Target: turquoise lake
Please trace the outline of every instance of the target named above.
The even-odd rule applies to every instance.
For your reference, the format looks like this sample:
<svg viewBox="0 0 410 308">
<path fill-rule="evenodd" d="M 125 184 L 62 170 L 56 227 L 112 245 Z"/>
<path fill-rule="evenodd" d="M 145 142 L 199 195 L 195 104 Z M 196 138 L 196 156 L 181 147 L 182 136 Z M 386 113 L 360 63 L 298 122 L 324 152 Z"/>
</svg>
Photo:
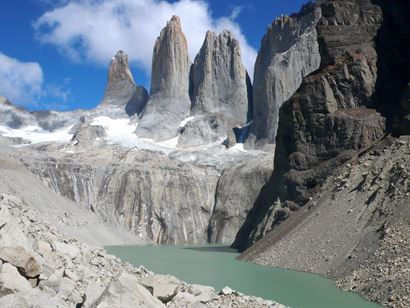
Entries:
<svg viewBox="0 0 410 308">
<path fill-rule="evenodd" d="M 248 295 L 258 296 L 266 299 L 270 299 L 291 307 L 302 308 L 374 308 L 382 307 L 366 300 L 354 293 L 344 292 L 337 288 L 333 282 L 318 275 L 270 267 L 256 265 L 240 261 L 235 259 L 239 254 L 234 250 L 228 247 L 216 246 L 188 246 L 149 245 L 145 246 L 111 246 L 105 247 L 108 252 L 136 266 L 142 265 L 156 273 L 173 275 L 186 282 L 213 286 L 217 291 L 226 286 Z"/>
</svg>

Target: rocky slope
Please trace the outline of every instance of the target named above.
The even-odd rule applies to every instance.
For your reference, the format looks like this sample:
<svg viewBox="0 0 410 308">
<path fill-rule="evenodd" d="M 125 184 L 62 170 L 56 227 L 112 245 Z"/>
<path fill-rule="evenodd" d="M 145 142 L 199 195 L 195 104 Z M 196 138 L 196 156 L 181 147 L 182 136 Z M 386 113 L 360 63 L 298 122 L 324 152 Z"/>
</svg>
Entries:
<svg viewBox="0 0 410 308">
<path fill-rule="evenodd" d="M 107 253 L 101 248 L 95 247 L 62 234 L 53 226 L 46 222 L 20 197 L 1 191 L 0 200 L 0 306 L 5 308 L 26 307 L 153 307 L 256 307 L 285 307 L 280 304 L 241 294 L 226 287 L 218 293 L 211 287 L 187 284 L 172 276 L 155 274 L 142 267 L 136 268 Z"/>
<path fill-rule="evenodd" d="M 336 169 L 334 175 L 328 178 L 312 197 L 308 203 L 243 253 L 240 258 L 260 264 L 276 266 L 317 273 L 338 280 L 339 285 L 349 290 L 359 292 L 372 300 L 391 307 L 408 307 L 410 303 L 410 260 L 409 256 L 410 194 L 410 138 L 406 136 L 399 139 L 387 138 L 353 160 Z M 268 224 L 275 218 L 270 217 Z"/>
<path fill-rule="evenodd" d="M 340 165 L 382 138 L 385 133 L 385 119 L 379 112 L 370 108 L 377 78 L 377 54 L 374 41 L 382 22 L 381 8 L 368 1 L 341 2 L 337 1 L 323 1 L 317 3 L 323 14 L 317 25 L 322 61 L 320 70 L 306 77 L 298 91 L 280 108 L 279 125 L 276 141 L 275 160 L 275 169 L 268 184 L 264 188 L 255 205 L 251 216 L 238 235 L 236 246 L 245 247 L 261 237 L 284 217 L 282 211 L 287 216 L 290 210 L 294 210 L 305 204 L 314 193 L 316 188 Z M 277 211 L 272 204 L 279 199 L 284 210 Z M 266 226 L 267 216 L 278 217 Z"/>
<path fill-rule="evenodd" d="M 377 302 L 394 307 L 407 307 L 409 298 L 408 247 L 407 235 L 409 194 L 408 179 L 409 139 L 403 136 L 397 142 L 385 135 L 406 133 L 408 68 L 405 46 L 398 43 L 398 38 L 405 37 L 409 29 L 401 14 L 409 7 L 404 1 L 395 2 L 362 0 L 352 1 L 327 0 L 315 2 L 322 15 L 316 26 L 321 62 L 318 70 L 305 77 L 299 89 L 280 108 L 275 154 L 274 170 L 268 183 L 262 190 L 236 238 L 234 246 L 246 250 L 241 258 L 254 262 L 318 273 L 339 280 L 339 285 L 358 292 Z M 391 36 L 396 48 L 393 54 L 388 44 L 387 33 Z M 399 237 L 393 240 L 388 232 L 395 233 Z M 398 62 L 404 66 L 395 73 Z M 393 77 L 385 78 L 388 71 Z M 391 59 L 395 53 L 397 62 Z M 393 29 L 393 24 L 402 26 Z M 386 93 L 396 98 L 391 100 Z M 397 23 L 392 20 L 396 15 Z"/>
</svg>

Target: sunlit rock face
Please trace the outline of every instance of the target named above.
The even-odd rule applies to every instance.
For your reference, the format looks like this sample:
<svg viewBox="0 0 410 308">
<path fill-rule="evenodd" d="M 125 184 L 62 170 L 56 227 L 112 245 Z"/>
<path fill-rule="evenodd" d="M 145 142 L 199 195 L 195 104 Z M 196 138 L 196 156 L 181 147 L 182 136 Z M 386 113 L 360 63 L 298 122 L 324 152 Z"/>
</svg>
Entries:
<svg viewBox="0 0 410 308">
<path fill-rule="evenodd" d="M 262 40 L 262 44 L 255 65 L 253 86 L 254 114 L 250 137 L 248 139 L 248 145 L 262 147 L 267 144 L 274 144 L 279 120 L 279 109 L 283 102 L 290 98 L 301 85 L 303 78 L 319 68 L 321 60 L 317 35 L 316 25 L 321 15 L 321 10 L 313 5 L 307 5 L 297 14 L 277 18 L 269 27 Z"/>
<path fill-rule="evenodd" d="M 152 66 L 150 98 L 144 111 L 140 122 L 136 132 L 137 136 L 154 139 L 156 141 L 169 139 L 176 136 L 180 123 L 188 116 L 191 108 L 191 103 L 189 95 L 189 77 L 191 62 L 188 52 L 188 48 L 186 38 L 182 31 L 179 17 L 173 16 L 161 32 L 155 43 L 153 54 Z"/>
<path fill-rule="evenodd" d="M 133 115 L 142 111 L 148 99 L 148 92 L 141 86 L 137 86 L 130 71 L 128 61 L 128 55 L 120 49 L 112 60 L 109 67 L 108 80 L 106 88 L 102 102 L 100 104 L 101 109 L 112 107 L 118 107 L 124 109 L 129 116 Z"/>
<path fill-rule="evenodd" d="M 241 58 L 241 52 L 239 44 L 231 32 L 225 30 L 218 35 L 208 30 L 203 45 L 195 59 L 191 72 L 191 87 L 192 109 L 191 115 L 195 118 L 181 130 L 181 136 L 178 143 L 182 146 L 193 145 L 197 145 L 204 143 L 214 142 L 222 138 L 226 138 L 227 131 L 237 126 L 243 126 L 247 121 L 247 115 L 249 107 L 249 93 L 251 90 L 251 85 Z"/>
</svg>

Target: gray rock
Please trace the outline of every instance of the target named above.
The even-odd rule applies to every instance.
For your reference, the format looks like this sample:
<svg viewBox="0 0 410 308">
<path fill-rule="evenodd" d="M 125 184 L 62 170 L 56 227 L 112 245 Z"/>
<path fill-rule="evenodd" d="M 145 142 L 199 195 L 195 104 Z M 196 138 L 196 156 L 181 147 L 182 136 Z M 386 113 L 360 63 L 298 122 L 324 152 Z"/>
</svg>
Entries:
<svg viewBox="0 0 410 308">
<path fill-rule="evenodd" d="M 4 263 L 1 268 L 0 277 L 0 297 L 8 294 L 21 292 L 30 291 L 32 288 L 28 280 L 21 276 L 18 271 L 16 267 L 8 263 Z"/>
<path fill-rule="evenodd" d="M 50 244 L 50 243 L 47 242 L 43 240 L 39 240 L 35 242 L 36 248 L 35 248 L 38 253 L 43 256 L 43 257 L 48 255 L 52 252 L 52 248 Z"/>
<path fill-rule="evenodd" d="M 232 244 L 235 239 L 237 232 L 241 227 L 245 221 L 248 213 L 252 208 L 260 192 L 260 188 L 268 182 L 273 169 L 273 158 L 271 154 L 263 157 L 258 157 L 251 159 L 247 159 L 224 169 L 220 177 L 216 191 L 216 201 L 208 229 L 208 241 L 214 243 Z"/>
<path fill-rule="evenodd" d="M 150 275 L 139 280 L 140 284 L 147 288 L 154 297 L 158 298 L 161 302 L 166 303 L 170 301 L 178 292 L 181 281 L 172 276 L 168 275 Z"/>
<path fill-rule="evenodd" d="M 17 129 L 24 126 L 28 125 L 32 125 L 36 123 L 36 119 L 33 116 L 28 110 L 23 107 L 17 106 L 12 104 L 6 97 L 0 96 L 0 125 L 6 125 L 11 128 Z"/>
<path fill-rule="evenodd" d="M 70 256 L 70 258 L 74 258 L 78 256 L 80 252 L 79 248 L 73 245 L 68 244 L 58 241 L 53 241 L 51 245 L 52 245 L 54 251 L 56 251 L 56 252 Z"/>
<path fill-rule="evenodd" d="M 23 233 L 20 227 L 13 216 L 11 214 L 6 205 L 7 203 L 10 204 L 10 198 L 3 195 L 3 200 L 1 201 L 0 218 L 0 247 L 8 247 L 19 246 L 24 248 L 29 251 L 31 247 L 31 243 Z"/>
<path fill-rule="evenodd" d="M 218 114 L 210 114 L 199 115 L 195 116 L 194 118 L 179 129 L 180 134 L 178 141 L 178 147 L 192 147 L 199 146 L 216 142 L 220 142 L 226 137 L 228 129 L 225 127 L 228 127 L 226 120 Z"/>
<path fill-rule="evenodd" d="M 309 4 L 302 9 L 301 13 L 277 18 L 268 29 L 262 40 L 262 45 L 257 57 L 255 65 L 253 85 L 253 119 L 248 143 L 252 146 L 262 147 L 266 144 L 274 144 L 279 120 L 279 109 L 283 102 L 289 99 L 299 87 L 304 77 L 319 68 L 321 59 L 317 37 L 316 25 L 321 15 L 320 11 L 314 4 Z"/>
<path fill-rule="evenodd" d="M 230 148 L 234 146 L 237 142 L 237 140 L 235 134 L 233 130 L 228 130 L 227 134 L 227 138 L 224 140 L 223 145 L 225 145 L 225 147 L 229 149 Z"/>
<path fill-rule="evenodd" d="M 103 293 L 103 297 L 99 301 L 98 305 L 96 307 L 100 308 L 123 307 L 134 307 L 149 308 L 166 307 L 159 300 L 152 296 L 150 292 L 144 287 L 139 283 L 137 278 L 131 275 L 126 273 L 122 273 L 117 279 L 112 282 L 107 290 Z"/>
<path fill-rule="evenodd" d="M 189 288 L 189 292 L 194 296 L 196 300 L 202 302 L 200 303 L 205 303 L 213 299 L 217 296 L 214 288 L 207 286 L 192 284 Z"/>
<path fill-rule="evenodd" d="M 21 292 L 14 294 L 10 294 L 0 298 L 0 306 L 3 308 L 30 308 L 34 307 L 49 308 L 68 308 L 73 306 L 64 301 L 55 297 L 51 297 L 47 294 L 40 292 L 31 291 L 27 292 Z"/>
<path fill-rule="evenodd" d="M 127 54 L 120 50 L 113 58 L 110 64 L 108 76 L 108 81 L 103 99 L 99 106 L 100 108 L 113 107 L 119 107 L 125 110 L 130 116 L 136 113 L 140 113 L 145 106 L 148 99 L 147 91 L 143 87 L 139 86 L 137 87 L 134 80 L 128 65 L 128 58 Z"/>
<path fill-rule="evenodd" d="M 230 295 L 235 292 L 235 291 L 228 287 L 224 287 L 220 292 L 219 294 L 222 295 Z"/>
<path fill-rule="evenodd" d="M 323 12 L 323 16 L 317 24 L 318 39 L 322 56 L 322 68 L 305 78 L 302 85 L 292 97 L 281 106 L 274 163 L 275 169 L 268 183 L 263 187 L 256 203 L 238 234 L 234 246 L 242 249 L 253 243 L 278 226 L 290 213 L 281 207 L 294 202 L 300 206 L 308 203 L 318 187 L 342 164 L 354 158 L 380 140 L 385 134 L 386 119 L 377 111 L 371 108 L 377 77 L 377 54 L 375 48 L 375 38 L 382 23 L 382 14 L 380 8 L 369 0 L 352 2 L 330 1 L 317 2 Z M 282 206 L 274 206 L 278 199 Z"/>
<path fill-rule="evenodd" d="M 104 143 L 104 138 L 106 137 L 106 133 L 103 127 L 99 125 L 93 125 L 85 123 L 82 123 L 75 131 L 74 133 L 71 141 L 72 141 L 77 145 L 86 146 L 84 147 L 91 146 L 95 146 Z"/>
<path fill-rule="evenodd" d="M 7 262 L 19 268 L 27 278 L 30 277 L 32 278 L 38 276 L 42 271 L 42 267 L 41 265 L 35 256 L 27 251 L 22 247 L 18 246 L 12 247 L 6 247 L 0 247 L 0 259 L 5 262 Z"/>
<path fill-rule="evenodd" d="M 181 121 L 187 117 L 190 111 L 191 105 L 189 94 L 189 74 L 191 63 L 188 52 L 187 41 L 182 31 L 179 17 L 173 16 L 162 31 L 155 44 L 153 54 L 153 61 L 151 79 L 151 85 L 150 98 L 144 111 L 136 131 L 137 136 L 159 140 L 164 140 L 172 138 L 176 136 Z"/>
<path fill-rule="evenodd" d="M 72 280 L 66 277 L 63 277 L 61 280 L 59 288 L 58 296 L 64 299 L 68 299 L 73 292 L 75 288 L 76 284 L 75 281 Z"/>
<path fill-rule="evenodd" d="M 226 131 L 236 126 L 242 126 L 248 121 L 247 116 L 250 102 L 248 101 L 249 97 L 248 91 L 252 91 L 247 73 L 242 63 L 241 54 L 239 43 L 230 32 L 225 30 L 217 36 L 212 32 L 208 31 L 201 49 L 196 57 L 192 67 L 191 80 L 193 89 L 191 94 L 192 100 L 192 116 L 211 115 L 215 118 L 215 122 L 197 120 L 190 122 L 184 129 L 179 140 L 179 144 L 185 146 L 190 144 L 197 145 L 197 143 L 209 143 L 211 138 L 215 139 L 226 137 Z M 216 130 L 214 122 L 219 126 Z"/>
</svg>

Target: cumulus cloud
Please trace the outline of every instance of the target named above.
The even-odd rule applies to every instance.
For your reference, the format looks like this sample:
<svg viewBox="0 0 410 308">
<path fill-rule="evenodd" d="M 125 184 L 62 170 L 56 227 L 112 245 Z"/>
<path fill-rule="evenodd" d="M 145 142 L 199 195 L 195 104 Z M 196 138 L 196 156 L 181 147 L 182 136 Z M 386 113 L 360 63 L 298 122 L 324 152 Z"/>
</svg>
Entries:
<svg viewBox="0 0 410 308">
<path fill-rule="evenodd" d="M 14 58 L 8 56 L 0 52 L 0 95 L 8 97 L 12 101 L 17 102 L 20 104 L 27 104 L 37 99 L 42 95 L 43 73 L 39 64 L 34 62 L 22 62 Z"/>
<path fill-rule="evenodd" d="M 39 41 L 55 45 L 64 54 L 75 61 L 84 61 L 96 63 L 105 66 L 117 50 L 121 49 L 128 53 L 130 61 L 141 67 L 149 74 L 151 70 L 152 54 L 153 45 L 161 30 L 173 14 L 181 17 L 182 27 L 188 41 L 190 55 L 192 61 L 202 45 L 207 29 L 218 33 L 225 29 L 231 30 L 240 42 L 242 51 L 243 61 L 252 77 L 256 52 L 248 43 L 235 19 L 240 12 L 240 8 L 235 8 L 230 16 L 214 18 L 207 3 L 199 0 L 182 0 L 172 3 L 162 0 L 76 0 L 53 8 L 42 15 L 34 24 Z"/>
<path fill-rule="evenodd" d="M 42 98 L 49 97 L 61 100 L 65 102 L 70 94 L 71 93 L 62 86 L 51 84 L 44 84 L 43 77 L 43 71 L 40 65 L 35 62 L 23 62 L 0 52 L 0 95 L 6 97 L 14 103 L 21 105 L 38 105 L 38 101 Z"/>
</svg>

